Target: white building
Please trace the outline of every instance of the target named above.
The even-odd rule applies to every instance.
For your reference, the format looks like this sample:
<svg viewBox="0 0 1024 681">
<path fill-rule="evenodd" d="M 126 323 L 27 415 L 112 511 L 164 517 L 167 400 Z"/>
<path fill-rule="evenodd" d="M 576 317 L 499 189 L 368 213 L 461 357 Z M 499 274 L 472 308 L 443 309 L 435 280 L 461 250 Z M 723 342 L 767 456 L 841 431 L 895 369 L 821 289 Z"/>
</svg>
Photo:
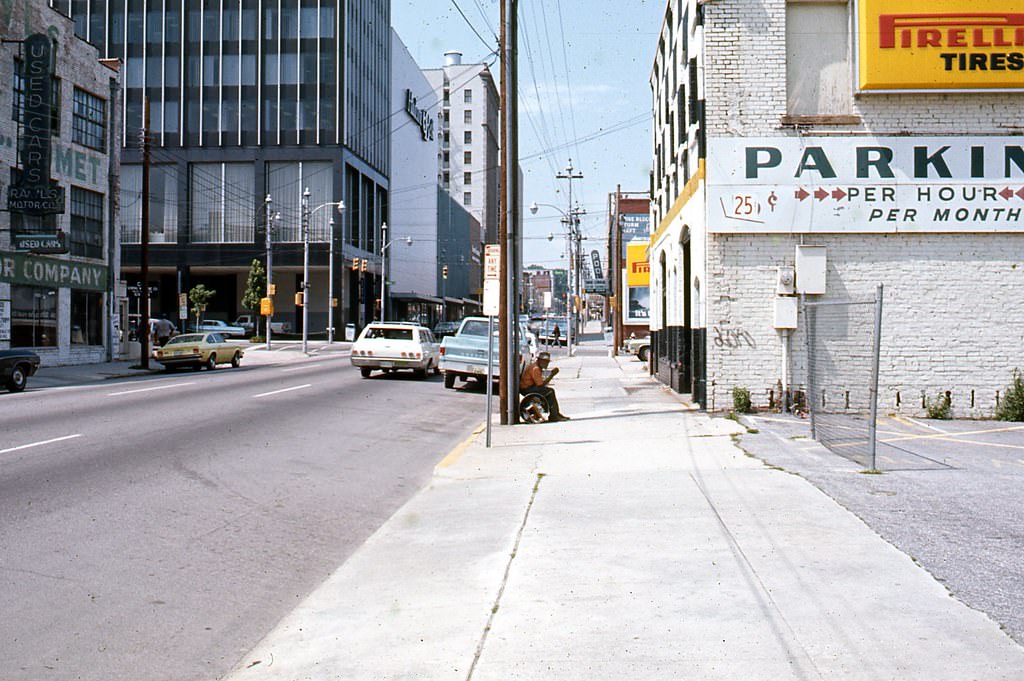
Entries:
<svg viewBox="0 0 1024 681">
<path fill-rule="evenodd" d="M 1000 21 L 1020 9 L 1012 0 L 987 4 L 988 24 L 953 25 L 974 7 L 969 0 L 943 4 L 947 19 L 888 12 L 880 0 L 801 2 L 778 0 L 669 0 L 651 75 L 655 114 L 654 166 L 650 262 L 654 372 L 711 409 L 731 408 L 733 387 L 749 388 L 757 406 L 778 399 L 779 388 L 807 389 L 806 310 L 793 294 L 803 293 L 807 303 L 873 300 L 878 284 L 884 284 L 879 405 L 883 411 L 922 412 L 922 398 L 948 393 L 956 416 L 991 416 L 1024 345 L 1024 260 L 1024 141 L 1019 111 L 1024 101 L 1023 32 Z M 871 322 L 852 310 L 835 327 L 850 335 Z M 841 375 L 846 357 L 827 358 Z"/>
</svg>

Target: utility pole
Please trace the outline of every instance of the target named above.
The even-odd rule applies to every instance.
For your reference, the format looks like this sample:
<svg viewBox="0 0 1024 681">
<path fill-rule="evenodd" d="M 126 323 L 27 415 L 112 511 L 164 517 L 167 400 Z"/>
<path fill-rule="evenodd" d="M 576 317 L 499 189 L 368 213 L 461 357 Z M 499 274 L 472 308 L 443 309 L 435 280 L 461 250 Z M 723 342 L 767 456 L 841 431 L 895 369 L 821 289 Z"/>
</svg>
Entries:
<svg viewBox="0 0 1024 681">
<path fill-rule="evenodd" d="M 510 14 L 508 5 L 511 0 L 500 0 L 500 27 L 499 48 L 501 68 L 500 87 L 500 154 L 499 163 L 501 170 L 499 197 L 499 243 L 503 249 L 499 267 L 500 294 L 499 313 L 499 336 L 502 340 L 502 348 L 507 351 L 499 353 L 499 400 L 500 422 L 503 426 L 508 424 L 509 397 L 507 386 L 509 368 L 507 348 L 508 324 L 507 288 L 508 284 L 507 243 L 509 214 L 510 188 L 508 133 L 510 84 L 509 51 L 508 47 L 509 37 L 508 23 Z"/>
<path fill-rule="evenodd" d="M 302 195 L 301 229 L 304 246 L 304 264 L 302 288 L 302 318 L 303 322 L 302 339 L 302 350 L 304 354 L 308 354 L 308 299 L 310 287 L 309 282 L 309 224 L 310 218 L 309 207 L 310 191 L 307 186 Z"/>
<path fill-rule="evenodd" d="M 140 339 L 140 367 L 149 370 L 150 341 L 149 325 L 150 310 L 149 287 L 149 230 L 150 208 L 149 202 L 150 182 L 150 160 L 149 139 L 150 107 L 148 95 L 143 101 L 143 125 L 140 138 L 142 150 L 142 182 L 141 229 L 140 250 L 141 268 L 140 317 L 137 334 Z"/>
<path fill-rule="evenodd" d="M 577 334 L 577 312 L 575 308 L 575 300 L 579 292 L 579 264 L 578 260 L 579 246 L 579 223 L 578 216 L 579 210 L 574 211 L 573 204 L 573 179 L 583 179 L 582 173 L 575 173 L 570 157 L 567 167 L 563 173 L 556 174 L 556 179 L 566 179 L 569 183 L 568 197 L 569 201 L 568 222 L 569 233 L 570 281 L 568 282 L 571 292 L 569 303 L 569 321 L 570 330 L 567 336 L 567 351 L 570 356 L 574 355 L 573 341 Z M 572 276 L 575 264 L 575 277 Z"/>
<path fill-rule="evenodd" d="M 387 251 L 389 244 L 387 238 L 388 227 L 386 221 L 381 224 L 381 317 L 381 322 L 386 321 L 387 297 Z"/>
<path fill-rule="evenodd" d="M 266 260 L 266 296 L 271 302 L 271 307 L 273 304 L 273 297 L 274 289 L 272 271 L 272 198 L 270 194 L 267 194 L 265 200 L 266 228 L 265 240 Z M 266 316 L 266 327 L 265 334 L 267 351 L 271 351 L 271 329 L 273 312 Z"/>
</svg>

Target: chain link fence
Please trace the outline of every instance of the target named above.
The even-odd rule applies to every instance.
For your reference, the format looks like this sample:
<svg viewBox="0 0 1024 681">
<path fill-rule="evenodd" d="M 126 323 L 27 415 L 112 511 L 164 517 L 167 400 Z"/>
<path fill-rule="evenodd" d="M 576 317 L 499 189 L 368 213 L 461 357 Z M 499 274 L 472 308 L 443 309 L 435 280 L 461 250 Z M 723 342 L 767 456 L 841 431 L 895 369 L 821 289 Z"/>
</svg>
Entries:
<svg viewBox="0 0 1024 681">
<path fill-rule="evenodd" d="M 808 399 L 812 436 L 830 450 L 872 470 L 876 469 L 876 433 L 883 288 L 879 284 L 874 300 L 804 302 L 804 311 L 807 319 Z"/>
</svg>

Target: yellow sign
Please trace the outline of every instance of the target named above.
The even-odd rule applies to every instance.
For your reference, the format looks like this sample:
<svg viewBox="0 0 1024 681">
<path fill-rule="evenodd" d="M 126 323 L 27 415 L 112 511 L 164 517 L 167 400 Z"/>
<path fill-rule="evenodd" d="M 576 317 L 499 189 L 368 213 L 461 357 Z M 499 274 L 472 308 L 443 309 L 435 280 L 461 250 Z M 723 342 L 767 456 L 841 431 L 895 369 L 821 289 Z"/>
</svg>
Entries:
<svg viewBox="0 0 1024 681">
<path fill-rule="evenodd" d="M 1024 89 L 1024 6 L 1020 0 L 857 0 L 859 81 L 860 90 L 967 90 Z"/>
<path fill-rule="evenodd" d="M 627 256 L 626 260 L 627 266 L 627 285 L 632 287 L 637 286 L 642 287 L 649 286 L 650 265 L 647 256 L 648 243 L 644 242 L 645 243 L 627 244 Z"/>
<path fill-rule="evenodd" d="M 261 299 L 260 306 L 260 314 L 264 316 L 272 316 L 274 312 L 273 302 L 272 298 L 266 297 Z"/>
</svg>

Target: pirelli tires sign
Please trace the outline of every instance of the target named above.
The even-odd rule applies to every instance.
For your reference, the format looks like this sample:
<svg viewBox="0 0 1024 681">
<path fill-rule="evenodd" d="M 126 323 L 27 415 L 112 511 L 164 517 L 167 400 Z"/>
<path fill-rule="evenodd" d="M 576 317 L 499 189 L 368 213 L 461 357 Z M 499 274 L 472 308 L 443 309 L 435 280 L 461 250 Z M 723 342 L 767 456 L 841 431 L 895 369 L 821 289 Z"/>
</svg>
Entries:
<svg viewBox="0 0 1024 681">
<path fill-rule="evenodd" d="M 923 91 L 963 91 L 1024 90 L 1024 2 L 1020 0 L 856 0 L 857 65 L 859 90 L 864 92 Z"/>
</svg>

